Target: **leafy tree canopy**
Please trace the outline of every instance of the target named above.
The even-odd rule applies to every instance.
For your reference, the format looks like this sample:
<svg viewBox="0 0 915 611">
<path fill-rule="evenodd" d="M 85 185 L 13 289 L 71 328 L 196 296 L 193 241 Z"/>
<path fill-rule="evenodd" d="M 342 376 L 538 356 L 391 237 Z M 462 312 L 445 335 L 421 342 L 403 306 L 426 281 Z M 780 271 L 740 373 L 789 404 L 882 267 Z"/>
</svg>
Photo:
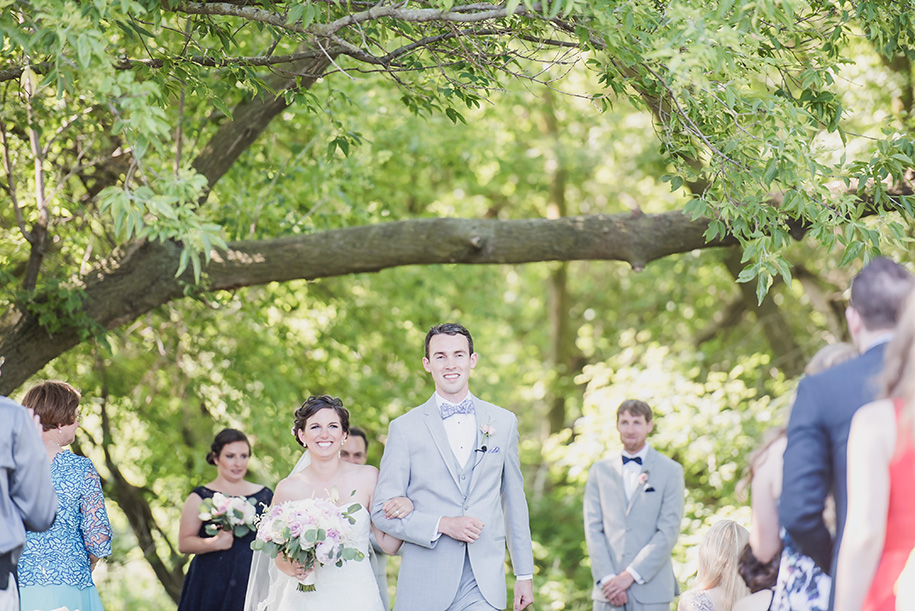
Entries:
<svg viewBox="0 0 915 611">
<path fill-rule="evenodd" d="M 908 172 L 913 154 L 910 136 L 912 15 L 896 2 L 658 2 L 592 3 L 579 1 L 457 5 L 449 1 L 408 4 L 351 2 L 269 3 L 3 1 L 1 23 L 2 142 L 7 206 L 3 254 L 7 311 L 0 325 L 3 351 L 10 357 L 3 388 L 12 389 L 63 350 L 184 294 L 298 278 L 316 278 L 413 263 L 498 262 L 600 258 L 626 260 L 637 268 L 671 253 L 736 241 L 744 247 L 742 281 L 756 279 L 759 300 L 775 276 L 792 279 L 784 248 L 805 231 L 827 249 L 841 245 L 847 262 L 874 253 L 887 242 L 904 243 L 911 212 Z M 441 112 L 456 124 L 466 122 L 484 104 L 499 103 L 499 88 L 518 80 L 582 96 L 603 109 L 628 101 L 652 114 L 663 163 L 660 178 L 689 196 L 660 216 L 563 219 L 531 223 L 515 210 L 501 209 L 492 222 L 430 222 L 417 217 L 441 217 L 431 210 L 388 211 L 379 217 L 357 201 L 347 210 L 326 207 L 315 215 L 322 194 L 300 192 L 266 215 L 236 241 L 226 232 L 239 200 L 218 185 L 229 170 L 252 162 L 242 156 L 275 120 L 300 136 L 291 157 L 269 169 L 277 182 L 306 162 L 332 171 L 365 137 L 339 118 L 339 107 L 386 78 L 396 84 L 401 102 L 418 116 Z M 860 117 L 847 72 L 866 54 L 880 59 L 881 79 L 894 90 L 893 113 Z M 334 263 L 317 252 L 326 238 L 348 243 L 352 257 Z M 568 79 L 581 65 L 595 75 L 596 81 Z M 56 337 L 44 350 L 32 349 L 45 332 Z M 433 230 L 445 239 L 421 243 Z"/>
</svg>

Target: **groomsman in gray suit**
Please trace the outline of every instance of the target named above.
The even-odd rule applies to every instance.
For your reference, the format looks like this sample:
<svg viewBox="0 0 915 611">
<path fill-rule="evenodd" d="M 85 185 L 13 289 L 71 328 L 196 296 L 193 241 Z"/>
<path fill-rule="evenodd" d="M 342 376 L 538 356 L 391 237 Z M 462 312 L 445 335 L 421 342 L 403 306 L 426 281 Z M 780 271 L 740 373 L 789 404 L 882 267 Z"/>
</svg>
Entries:
<svg viewBox="0 0 915 611">
<path fill-rule="evenodd" d="M 363 465 L 367 464 L 367 458 L 368 439 L 365 432 L 359 427 L 351 426 L 349 432 L 341 448 L 340 455 L 341 459 L 354 464 Z M 376 541 L 374 534 L 370 532 L 370 541 L 371 547 L 369 558 L 378 587 L 384 609 L 386 611 L 390 608 L 387 578 L 387 556 Z"/>
<path fill-rule="evenodd" d="M 584 499 L 584 516 L 586 540 L 595 584 L 592 594 L 594 611 L 608 611 L 621 608 L 627 611 L 669 611 L 670 602 L 680 593 L 671 560 L 671 553 L 679 535 L 684 506 L 684 477 L 681 465 L 650 447 L 645 441 L 653 429 L 652 411 L 646 403 L 636 400 L 625 400 L 617 409 L 617 426 L 624 450 L 594 464 L 589 472 Z"/>
<path fill-rule="evenodd" d="M 432 375 L 436 391 L 426 402 L 391 422 L 373 505 L 373 522 L 381 529 L 404 541 L 394 611 L 492 611 L 506 608 L 505 551 L 507 545 L 515 575 L 513 610 L 520 611 L 533 602 L 532 576 L 534 569 L 528 512 L 518 452 L 518 423 L 514 414 L 469 393 L 469 377 L 478 360 L 469 331 L 457 323 L 432 326 L 425 339 L 424 369 Z M 386 519 L 382 508 L 386 501 L 404 495 L 414 503 L 414 511 L 402 519 Z"/>
</svg>

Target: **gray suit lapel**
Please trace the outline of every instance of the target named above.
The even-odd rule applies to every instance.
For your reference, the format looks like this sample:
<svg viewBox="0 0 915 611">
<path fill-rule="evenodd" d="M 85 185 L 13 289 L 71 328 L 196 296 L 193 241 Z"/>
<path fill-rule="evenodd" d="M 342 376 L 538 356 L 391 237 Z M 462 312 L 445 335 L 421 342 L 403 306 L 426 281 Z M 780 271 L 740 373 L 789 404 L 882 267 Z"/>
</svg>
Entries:
<svg viewBox="0 0 915 611">
<path fill-rule="evenodd" d="M 640 480 L 630 498 L 626 510 L 626 515 L 628 516 L 636 501 L 641 495 L 641 493 L 648 482 L 648 478 L 655 462 L 655 452 L 650 446 L 641 469 Z M 641 481 L 643 479 L 646 481 Z"/>
<path fill-rule="evenodd" d="M 423 407 L 424 420 L 434 442 L 456 485 L 460 488 L 459 478 L 454 454 L 451 448 L 443 425 L 440 411 L 439 411 L 434 396 L 425 403 Z"/>
<path fill-rule="evenodd" d="M 481 477 L 477 476 L 476 470 L 479 468 L 485 468 L 489 451 L 493 449 L 495 440 L 491 438 L 487 440 L 487 452 L 477 452 L 477 449 L 482 447 L 482 439 L 480 428 L 485 425 L 493 426 L 493 416 L 489 406 L 474 396 L 475 417 L 476 421 L 475 441 L 474 448 L 469 459 L 472 463 L 473 467 L 471 475 L 471 482 L 468 494 L 472 493 L 474 488 Z"/>
</svg>

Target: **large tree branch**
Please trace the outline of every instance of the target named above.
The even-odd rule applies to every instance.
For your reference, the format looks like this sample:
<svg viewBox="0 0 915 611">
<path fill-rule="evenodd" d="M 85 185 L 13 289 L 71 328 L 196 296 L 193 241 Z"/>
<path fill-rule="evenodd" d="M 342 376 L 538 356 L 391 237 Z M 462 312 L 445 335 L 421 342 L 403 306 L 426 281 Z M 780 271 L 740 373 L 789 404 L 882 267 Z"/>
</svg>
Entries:
<svg viewBox="0 0 915 611">
<path fill-rule="evenodd" d="M 116 70 L 132 70 L 137 68 L 160 69 L 182 63 L 193 64 L 198 66 L 219 68 L 231 66 L 247 66 L 252 67 L 273 66 L 323 57 L 326 53 L 321 50 L 314 50 L 310 49 L 284 55 L 242 56 L 234 57 L 217 57 L 202 55 L 181 56 L 177 55 L 145 59 L 127 58 L 119 58 L 112 64 Z M 20 66 L 0 70 L 0 82 L 18 79 L 27 67 L 37 74 L 45 74 L 54 66 L 50 61 L 26 66 Z M 340 51 L 327 51 L 333 55 Z"/>
<path fill-rule="evenodd" d="M 210 189 L 228 171 L 238 158 L 263 132 L 274 118 L 289 106 L 285 97 L 279 94 L 271 97 L 261 96 L 239 104 L 233 111 L 233 120 L 224 123 L 205 146 L 192 164 L 195 170 L 207 177 Z M 297 61 L 290 65 L 289 71 L 296 76 L 277 75 L 267 82 L 268 86 L 278 92 L 296 88 L 307 89 L 323 74 L 332 61 L 333 56 L 327 53 Z"/>
<path fill-rule="evenodd" d="M 692 221 L 680 211 L 656 215 L 631 214 L 526 220 L 420 219 L 320 232 L 311 235 L 232 243 L 225 253 L 214 253 L 211 263 L 204 268 L 207 290 L 222 290 L 299 279 L 313 279 L 376 271 L 399 266 L 453 263 L 472 264 L 513 264 L 542 261 L 575 260 L 626 260 L 636 271 L 658 258 L 731 242 L 705 243 L 706 222 Z M 173 243 L 136 242 L 82 278 L 85 320 L 107 329 L 118 327 L 159 306 L 184 297 L 192 277 L 188 274 L 175 278 L 181 247 Z M 22 309 L 13 309 L 0 318 L 0 355 L 7 357 L 0 380 L 0 394 L 8 394 L 51 360 L 81 342 L 81 330 L 74 324 L 52 334 L 40 325 L 37 317 Z"/>
<path fill-rule="evenodd" d="M 503 221 L 474 219 L 420 219 L 320 232 L 311 235 L 231 243 L 225 253 L 215 253 L 205 269 L 207 290 L 224 290 L 299 279 L 313 279 L 376 271 L 399 266 L 452 263 L 469 264 L 514 264 L 545 261 L 580 260 L 612 260 L 628 262 L 637 271 L 655 259 L 703 248 L 737 244 L 733 237 L 706 242 L 704 235 L 708 225 L 704 219 L 693 221 L 680 211 L 655 215 L 631 214 Z M 40 325 L 37 316 L 17 307 L 0 317 L 0 355 L 7 357 L 0 380 L 0 394 L 8 394 L 46 364 L 84 339 L 88 323 L 110 330 L 170 301 L 184 297 L 191 282 L 190 272 L 175 279 L 181 249 L 178 244 L 137 242 L 117 252 L 80 281 L 86 297 L 81 328 L 78 320 L 52 335 Z M 795 239 L 805 236 L 806 226 L 798 222 L 790 232 Z M 912 193 L 908 185 L 888 190 L 894 196 Z"/>
<path fill-rule="evenodd" d="M 386 18 L 413 23 L 440 22 L 463 23 L 473 23 L 503 19 L 511 15 L 538 16 L 541 12 L 540 2 L 535 3 L 530 11 L 521 3 L 510 12 L 506 6 L 486 5 L 459 6 L 448 10 L 433 8 L 406 8 L 400 3 L 375 6 L 367 10 L 351 14 L 326 24 L 314 24 L 304 28 L 298 22 L 287 23 L 286 14 L 250 6 L 243 6 L 226 3 L 211 3 L 189 2 L 177 6 L 174 10 L 182 13 L 215 16 L 230 16 L 261 23 L 310 38 L 314 37 L 323 38 L 329 37 L 350 26 Z"/>
</svg>

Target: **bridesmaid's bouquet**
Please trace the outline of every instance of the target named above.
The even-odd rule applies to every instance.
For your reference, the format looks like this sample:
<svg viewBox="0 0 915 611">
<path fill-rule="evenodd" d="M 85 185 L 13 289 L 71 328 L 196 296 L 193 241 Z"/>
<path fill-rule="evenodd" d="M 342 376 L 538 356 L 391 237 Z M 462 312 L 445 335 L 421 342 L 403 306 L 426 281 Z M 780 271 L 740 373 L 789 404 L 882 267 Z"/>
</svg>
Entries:
<svg viewBox="0 0 915 611">
<path fill-rule="evenodd" d="M 212 498 L 203 499 L 200 505 L 198 517 L 205 525 L 205 532 L 211 536 L 222 530 L 232 532 L 235 537 L 243 537 L 256 529 L 256 500 L 223 495 L 217 491 Z"/>
<path fill-rule="evenodd" d="M 339 567 L 349 560 L 361 561 L 366 555 L 352 544 L 352 525 L 356 522 L 353 514 L 362 507 L 355 503 L 344 509 L 327 499 L 313 498 L 286 502 L 272 507 L 260 518 L 256 538 L 250 545 L 254 551 L 263 551 L 274 558 L 281 553 L 287 560 L 300 562 L 310 572 L 296 589 L 303 592 L 315 591 L 315 568 L 332 564 Z"/>
</svg>

